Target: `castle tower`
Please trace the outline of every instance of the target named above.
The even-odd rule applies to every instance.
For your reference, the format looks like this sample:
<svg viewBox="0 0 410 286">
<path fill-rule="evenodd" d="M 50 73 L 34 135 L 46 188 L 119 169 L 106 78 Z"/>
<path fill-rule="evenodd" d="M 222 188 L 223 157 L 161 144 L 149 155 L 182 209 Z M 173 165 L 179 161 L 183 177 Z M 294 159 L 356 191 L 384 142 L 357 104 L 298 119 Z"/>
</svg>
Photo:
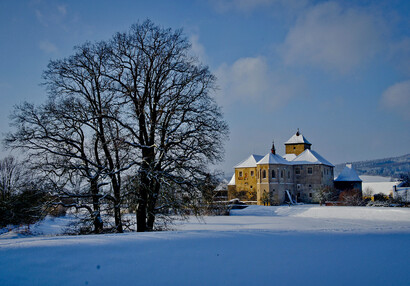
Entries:
<svg viewBox="0 0 410 286">
<path fill-rule="evenodd" d="M 286 154 L 294 154 L 297 156 L 307 149 L 310 149 L 312 144 L 300 133 L 298 129 L 295 135 L 294 135 L 286 142 L 285 143 L 286 150 Z"/>
</svg>

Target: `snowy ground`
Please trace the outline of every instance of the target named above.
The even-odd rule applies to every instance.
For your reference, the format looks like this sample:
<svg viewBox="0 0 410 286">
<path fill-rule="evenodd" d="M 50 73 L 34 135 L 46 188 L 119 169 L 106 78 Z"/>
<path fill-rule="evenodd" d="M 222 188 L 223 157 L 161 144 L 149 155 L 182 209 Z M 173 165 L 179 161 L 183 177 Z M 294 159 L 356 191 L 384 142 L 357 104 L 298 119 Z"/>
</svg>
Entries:
<svg viewBox="0 0 410 286">
<path fill-rule="evenodd" d="M 292 207 L 270 207 L 252 206 L 246 209 L 234 211 L 232 216 L 206 217 L 200 221 L 195 218 L 176 224 L 176 231 L 137 234 L 74 236 L 41 236 L 22 238 L 14 238 L 5 234 L 0 236 L 0 285 L 410 285 L 410 266 L 408 262 L 410 255 L 410 209 L 394 208 L 296 206 Z M 42 233 L 53 233 L 63 221 L 45 221 Z"/>
</svg>

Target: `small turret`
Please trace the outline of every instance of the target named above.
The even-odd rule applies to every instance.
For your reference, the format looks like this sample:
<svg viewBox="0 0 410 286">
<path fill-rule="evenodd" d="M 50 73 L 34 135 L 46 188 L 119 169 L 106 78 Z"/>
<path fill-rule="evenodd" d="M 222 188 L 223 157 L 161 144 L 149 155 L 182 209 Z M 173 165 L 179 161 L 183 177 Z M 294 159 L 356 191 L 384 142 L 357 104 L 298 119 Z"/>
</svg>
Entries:
<svg viewBox="0 0 410 286">
<path fill-rule="evenodd" d="M 273 140 L 272 142 L 272 146 L 271 153 L 275 155 L 276 153 L 274 142 Z"/>
</svg>

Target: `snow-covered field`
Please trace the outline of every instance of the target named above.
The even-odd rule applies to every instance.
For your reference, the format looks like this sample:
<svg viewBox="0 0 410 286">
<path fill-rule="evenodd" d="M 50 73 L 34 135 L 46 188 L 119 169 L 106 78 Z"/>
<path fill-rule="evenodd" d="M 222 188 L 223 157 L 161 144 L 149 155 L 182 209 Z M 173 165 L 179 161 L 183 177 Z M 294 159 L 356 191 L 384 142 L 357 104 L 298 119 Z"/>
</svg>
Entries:
<svg viewBox="0 0 410 286">
<path fill-rule="evenodd" d="M 306 206 L 275 207 L 252 206 L 242 210 L 233 211 L 232 216 L 205 217 L 202 221 L 195 218 L 175 224 L 175 231 L 148 233 L 133 233 L 105 235 L 73 236 L 39 236 L 23 238 L 14 238 L 9 234 L 0 235 L 0 285 L 410 285 L 410 209 L 395 208 L 345 207 Z M 66 221 L 49 220 L 38 226 L 37 230 L 43 229 L 43 233 L 58 232 L 59 226 Z"/>
</svg>

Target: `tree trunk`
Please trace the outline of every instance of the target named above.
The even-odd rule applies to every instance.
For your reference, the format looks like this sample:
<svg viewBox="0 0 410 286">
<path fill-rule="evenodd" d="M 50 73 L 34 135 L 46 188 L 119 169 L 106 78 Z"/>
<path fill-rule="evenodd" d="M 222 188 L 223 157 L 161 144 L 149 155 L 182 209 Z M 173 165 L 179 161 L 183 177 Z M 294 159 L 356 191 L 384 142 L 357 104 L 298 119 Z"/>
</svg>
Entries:
<svg viewBox="0 0 410 286">
<path fill-rule="evenodd" d="M 148 199 L 147 220 L 147 229 L 150 231 L 152 231 L 154 227 L 155 217 L 156 213 L 155 212 L 155 208 L 157 201 L 158 196 L 160 188 L 160 184 L 156 181 L 154 182 L 154 186 L 152 189 L 152 193 L 149 197 Z"/>
<path fill-rule="evenodd" d="M 113 181 L 114 199 L 115 199 L 114 206 L 114 215 L 116 231 L 119 233 L 123 233 L 123 229 L 121 215 L 121 205 L 120 188 L 117 183 L 115 179 Z"/>
<path fill-rule="evenodd" d="M 148 176 L 151 174 L 151 165 L 155 158 L 154 147 L 149 147 L 147 148 L 143 148 L 142 153 L 143 162 L 141 166 L 140 177 L 140 187 L 138 199 L 137 216 L 137 232 L 144 232 L 148 230 L 147 225 L 148 198 L 148 194 L 152 192 L 151 188 L 153 179 Z"/>
<path fill-rule="evenodd" d="M 147 187 L 146 182 L 147 184 L 147 179 L 142 178 L 147 176 L 145 174 L 141 176 L 141 183 L 139 191 L 138 202 L 137 210 L 136 214 L 137 218 L 137 232 L 145 232 L 147 229 L 146 223 L 147 205 Z"/>
<path fill-rule="evenodd" d="M 103 229 L 103 222 L 101 218 L 99 201 L 98 192 L 98 183 L 96 180 L 92 180 L 90 188 L 91 190 L 93 205 L 93 213 L 92 218 L 93 216 L 94 232 L 97 233 L 102 233 Z"/>
</svg>

